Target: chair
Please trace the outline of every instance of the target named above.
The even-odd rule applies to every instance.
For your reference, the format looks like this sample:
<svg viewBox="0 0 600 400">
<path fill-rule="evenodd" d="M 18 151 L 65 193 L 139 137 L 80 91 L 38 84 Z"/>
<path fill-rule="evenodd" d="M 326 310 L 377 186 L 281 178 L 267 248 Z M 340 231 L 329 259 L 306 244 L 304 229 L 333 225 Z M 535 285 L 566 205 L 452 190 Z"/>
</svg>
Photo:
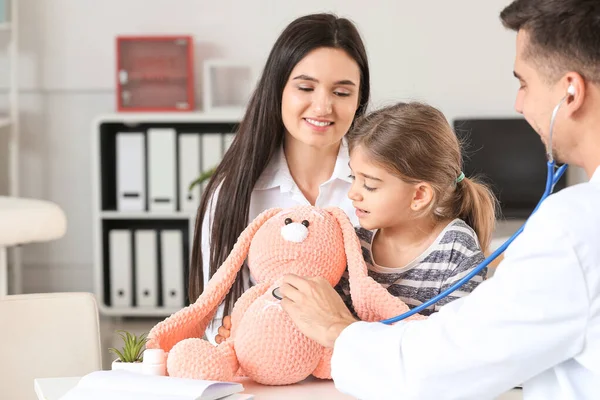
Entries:
<svg viewBox="0 0 600 400">
<path fill-rule="evenodd" d="M 89 293 L 49 293 L 45 294 L 11 295 L 0 298 L 0 343 L 2 343 L 2 357 L 0 357 L 0 398 L 5 399 L 33 400 L 37 398 L 34 389 L 34 378 L 82 376 L 94 371 L 101 370 L 101 348 L 98 309 L 94 296 Z"/>
<path fill-rule="evenodd" d="M 54 240 L 65 235 L 67 222 L 64 211 L 56 204 L 48 201 L 32 199 L 0 196 L 0 297 L 9 293 L 8 291 L 7 247 Z M 13 266 L 13 293 L 18 294 L 21 289 L 21 263 L 14 261 Z"/>
</svg>

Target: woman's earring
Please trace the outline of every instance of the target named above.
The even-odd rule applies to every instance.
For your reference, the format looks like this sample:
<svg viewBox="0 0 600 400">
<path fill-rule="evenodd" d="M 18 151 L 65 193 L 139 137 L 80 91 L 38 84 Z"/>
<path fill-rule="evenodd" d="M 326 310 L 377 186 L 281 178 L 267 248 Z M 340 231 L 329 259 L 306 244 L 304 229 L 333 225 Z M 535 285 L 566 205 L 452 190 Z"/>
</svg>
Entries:
<svg viewBox="0 0 600 400">
<path fill-rule="evenodd" d="M 412 206 L 412 208 L 416 210 L 418 207 L 418 205 L 413 203 Z"/>
</svg>

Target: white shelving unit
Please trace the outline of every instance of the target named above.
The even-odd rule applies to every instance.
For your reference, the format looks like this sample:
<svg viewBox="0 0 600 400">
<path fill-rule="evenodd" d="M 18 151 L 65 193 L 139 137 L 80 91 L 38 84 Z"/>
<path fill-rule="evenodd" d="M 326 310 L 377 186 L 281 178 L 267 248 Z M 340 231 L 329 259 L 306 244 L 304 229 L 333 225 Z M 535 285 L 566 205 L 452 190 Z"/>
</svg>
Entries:
<svg viewBox="0 0 600 400">
<path fill-rule="evenodd" d="M 176 206 L 174 211 L 152 211 L 149 187 L 151 167 L 151 150 L 149 145 L 150 129 L 166 129 L 175 131 L 176 156 L 174 160 L 177 186 L 188 185 L 188 182 L 181 182 L 179 166 L 180 150 L 178 145 L 180 135 L 197 135 L 201 147 L 206 146 L 203 137 L 222 137 L 218 145 L 205 149 L 221 158 L 229 143 L 242 116 L 238 113 L 119 113 L 99 116 L 92 124 L 92 156 L 94 268 L 95 291 L 101 313 L 111 316 L 167 316 L 187 305 L 187 283 L 196 211 L 188 209 L 181 211 L 183 202 L 180 190 L 176 190 Z M 143 134 L 145 138 L 144 144 L 145 164 L 144 170 L 145 200 L 145 209 L 133 211 L 119 209 L 118 196 L 126 196 L 117 192 L 119 173 L 117 135 L 122 137 L 128 133 Z M 183 239 L 182 262 L 171 265 L 162 265 L 161 250 L 140 252 L 133 239 L 139 230 L 155 232 L 157 236 L 156 249 L 161 249 L 161 235 L 165 230 L 180 232 Z M 137 287 L 144 288 L 139 282 L 143 274 L 138 274 L 139 254 L 152 265 L 156 265 L 156 301 L 151 305 L 140 305 L 141 296 Z M 164 282 L 165 268 L 175 268 L 179 263 L 183 268 L 180 292 L 185 300 L 181 304 L 165 306 L 166 298 L 173 291 L 169 289 L 164 292 L 161 286 Z M 130 253 L 125 252 L 125 262 L 118 264 L 111 255 L 110 231 L 131 232 Z M 121 276 L 122 271 L 130 271 L 131 283 L 124 285 L 130 292 L 131 298 L 119 298 L 121 291 L 116 294 L 111 286 L 111 277 Z M 201 175 L 203 162 L 200 158 L 196 176 Z M 204 150 L 200 149 L 198 153 L 201 158 Z"/>
<path fill-rule="evenodd" d="M 8 197 L 19 197 L 19 143 L 20 139 L 19 108 L 18 43 L 18 0 L 8 0 L 3 3 L 7 9 L 4 14 L 8 17 L 8 21 L 0 21 L 0 36 L 4 38 L 8 35 L 8 45 L 6 49 L 9 62 L 9 85 L 8 96 L 9 104 L 7 112 L 5 111 L 0 117 L 0 135 L 8 135 L 8 145 L 7 149 L 8 165 Z M 12 283 L 13 293 L 20 293 L 22 285 L 22 257 L 20 248 L 10 248 L 12 269 Z M 0 266 L 0 268 L 6 268 L 6 257 L 3 257 L 5 264 Z"/>
<path fill-rule="evenodd" d="M 0 115 L 0 134 L 8 134 L 8 157 L 9 161 L 8 166 L 9 196 L 15 197 L 19 195 L 18 174 L 19 123 L 18 83 L 18 34 L 17 30 L 18 14 L 18 0 L 6 1 L 8 9 L 7 15 L 11 19 L 8 21 L 0 21 L 0 35 L 9 35 L 7 52 L 9 63 L 9 108 L 7 114 Z"/>
</svg>

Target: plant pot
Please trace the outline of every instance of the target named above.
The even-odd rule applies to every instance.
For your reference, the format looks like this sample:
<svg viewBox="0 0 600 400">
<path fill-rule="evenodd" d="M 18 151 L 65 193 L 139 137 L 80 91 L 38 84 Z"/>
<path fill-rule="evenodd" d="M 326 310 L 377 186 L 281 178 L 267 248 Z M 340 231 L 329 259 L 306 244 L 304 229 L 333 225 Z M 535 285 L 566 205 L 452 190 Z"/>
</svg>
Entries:
<svg viewBox="0 0 600 400">
<path fill-rule="evenodd" d="M 143 373 L 143 363 L 141 362 L 122 362 L 118 359 L 113 361 L 111 366 L 112 370 L 124 370 L 132 372 Z"/>
</svg>

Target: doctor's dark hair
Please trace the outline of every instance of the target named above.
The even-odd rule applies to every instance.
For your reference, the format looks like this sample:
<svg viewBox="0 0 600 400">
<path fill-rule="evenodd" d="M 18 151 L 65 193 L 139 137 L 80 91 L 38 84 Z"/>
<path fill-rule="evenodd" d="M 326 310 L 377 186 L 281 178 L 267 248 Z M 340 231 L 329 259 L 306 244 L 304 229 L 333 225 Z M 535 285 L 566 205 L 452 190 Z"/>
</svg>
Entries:
<svg viewBox="0 0 600 400">
<path fill-rule="evenodd" d="M 465 221 L 477 234 L 482 250 L 486 252 L 490 243 L 496 219 L 497 201 L 492 191 L 485 185 L 470 177 L 466 177 L 458 182 L 462 169 L 462 158 L 461 147 L 457 137 L 444 116 L 437 108 L 421 103 L 413 102 L 398 104 L 380 109 L 357 121 L 354 129 L 347 135 L 350 154 L 358 147 L 368 155 L 374 164 L 379 165 L 409 184 L 424 182 L 431 184 L 434 192 L 433 199 L 423 215 L 430 214 L 437 220 L 443 220 L 459 218 Z"/>
<path fill-rule="evenodd" d="M 500 19 L 506 28 L 516 31 L 522 30 L 528 33 L 528 45 L 525 56 L 534 62 L 548 82 L 554 83 L 569 71 L 577 72 L 585 79 L 595 83 L 600 83 L 600 0 L 515 0 L 500 13 Z"/>
<path fill-rule="evenodd" d="M 250 99 L 245 113 L 230 147 L 217 167 L 202 196 L 196 219 L 189 278 L 189 300 L 193 303 L 203 291 L 204 269 L 202 258 L 202 224 L 205 217 L 210 217 L 212 225 L 210 236 L 210 276 L 211 278 L 230 253 L 239 236 L 248 224 L 250 203 L 253 188 L 273 156 L 282 145 L 285 129 L 282 117 L 282 95 L 292 70 L 300 61 L 312 51 L 321 48 L 334 48 L 343 50 L 357 63 L 360 70 L 360 87 L 359 102 L 355 118 L 364 114 L 369 99 L 370 81 L 367 55 L 359 33 L 351 21 L 328 14 L 314 14 L 298 18 L 287 26 L 276 41 L 268 57 L 262 74 Z M 244 291 L 241 271 L 225 300 L 225 313 L 231 312 L 234 303 Z M 217 195 L 215 205 L 211 200 Z"/>
</svg>

